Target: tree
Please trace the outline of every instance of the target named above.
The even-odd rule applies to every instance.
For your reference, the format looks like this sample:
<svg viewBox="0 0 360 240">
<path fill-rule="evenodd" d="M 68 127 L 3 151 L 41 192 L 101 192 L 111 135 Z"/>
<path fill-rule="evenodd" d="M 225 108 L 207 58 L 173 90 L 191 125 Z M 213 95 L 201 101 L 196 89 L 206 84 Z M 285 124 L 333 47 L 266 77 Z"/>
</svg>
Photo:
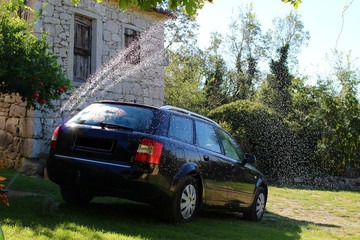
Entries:
<svg viewBox="0 0 360 240">
<path fill-rule="evenodd" d="M 201 53 L 189 54 L 188 50 L 184 48 L 178 51 L 171 54 L 169 58 L 169 64 L 165 70 L 165 99 L 166 103 L 175 106 L 187 109 L 196 112 L 201 113 L 202 108 L 202 104 L 204 101 L 204 95 L 202 90 L 201 92 L 201 82 L 203 75 L 203 61 Z"/>
<path fill-rule="evenodd" d="M 304 26 L 302 22 L 298 13 L 292 11 L 284 18 L 275 18 L 273 21 L 273 25 L 274 29 L 267 32 L 264 38 L 264 45 L 267 51 L 267 57 L 274 58 L 277 54 L 277 50 L 283 47 L 288 44 L 289 45 L 288 56 L 288 62 L 292 69 L 297 65 L 297 61 L 296 57 L 299 53 L 302 46 L 307 46 L 310 36 L 309 32 L 304 30 Z"/>
<path fill-rule="evenodd" d="M 287 44 L 278 50 L 280 55 L 279 60 L 275 61 L 271 59 L 270 67 L 272 75 L 268 76 L 269 86 L 275 90 L 275 95 L 272 96 L 273 100 L 271 104 L 274 108 L 278 110 L 280 114 L 284 114 L 285 117 L 290 111 L 291 100 L 290 89 L 292 83 L 293 77 L 290 73 L 287 64 L 288 55 L 289 49 L 289 45 Z"/>
<path fill-rule="evenodd" d="M 226 97 L 225 86 L 227 73 L 227 69 L 226 64 L 222 56 L 220 55 L 219 50 L 222 43 L 222 36 L 217 33 L 212 33 L 210 43 L 210 47 L 206 51 L 206 55 L 205 78 L 206 78 L 205 83 L 204 89 L 208 108 L 211 109 L 226 103 Z"/>
<path fill-rule="evenodd" d="M 23 1 L 17 0 L 12 0 L 1 3 L 0 8 L 0 93 L 15 93 L 19 94 L 23 101 L 27 101 L 27 107 L 31 107 L 37 109 L 44 105 L 50 108 L 54 108 L 50 100 L 58 99 L 63 92 L 71 89 L 70 80 L 65 78 L 62 72 L 61 66 L 57 62 L 57 57 L 53 54 L 49 52 L 50 48 L 46 41 L 46 34 L 42 34 L 40 39 L 32 34 L 33 28 L 39 15 L 31 9 L 23 5 Z M 36 14 L 34 23 L 28 23 L 17 15 L 18 8 L 26 8 Z"/>
<path fill-rule="evenodd" d="M 238 15 L 231 20 L 230 27 L 230 34 L 228 37 L 228 41 L 230 52 L 235 59 L 235 67 L 236 71 L 232 74 L 233 94 L 233 100 L 245 99 L 248 98 L 254 85 L 259 73 L 258 66 L 258 62 L 262 54 L 261 37 L 261 30 L 259 21 L 257 20 L 251 3 L 245 10 L 239 9 Z"/>
<path fill-rule="evenodd" d="M 210 3 L 214 0 L 118 0 L 119 7 L 123 9 L 127 9 L 128 8 L 130 4 L 132 4 L 144 10 L 148 10 L 151 8 L 155 8 L 165 3 L 168 6 L 169 10 L 175 11 L 176 10 L 180 8 L 185 10 L 187 14 L 192 15 L 196 14 L 197 9 L 201 9 L 205 2 L 210 2 Z M 280 0 L 286 3 L 289 2 L 296 10 L 301 1 L 302 0 Z M 72 2 L 76 3 L 76 4 L 80 2 L 80 0 L 71 0 Z M 98 0 L 96 1 L 100 2 L 103 0 Z"/>
<path fill-rule="evenodd" d="M 204 71 L 203 69 L 204 61 L 203 53 L 197 46 L 196 32 L 198 28 L 198 25 L 194 17 L 191 17 L 181 12 L 177 12 L 177 18 L 166 22 L 165 25 L 165 50 L 169 63 L 165 70 L 165 100 L 168 104 L 179 107 L 188 109 L 195 112 L 203 113 L 204 93 L 201 88 Z"/>
<path fill-rule="evenodd" d="M 186 50 L 196 49 L 194 50 L 197 51 L 197 33 L 199 29 L 199 25 L 197 22 L 195 17 L 187 15 L 180 11 L 175 12 L 176 18 L 168 20 L 164 23 L 165 27 L 165 50 L 169 52 L 185 46 L 189 49 Z"/>
<path fill-rule="evenodd" d="M 320 97 L 319 102 L 321 106 L 316 113 L 318 121 L 322 123 L 323 129 L 321 141 L 319 143 L 318 156 L 323 160 L 323 165 L 330 173 L 337 174 L 341 174 L 346 166 L 360 167 L 360 105 L 357 96 L 360 73 L 359 69 L 355 68 L 350 54 L 339 53 L 335 52 L 332 62 L 332 67 L 334 70 L 333 78 L 329 78 L 318 82 L 319 87 L 322 91 Z"/>
</svg>

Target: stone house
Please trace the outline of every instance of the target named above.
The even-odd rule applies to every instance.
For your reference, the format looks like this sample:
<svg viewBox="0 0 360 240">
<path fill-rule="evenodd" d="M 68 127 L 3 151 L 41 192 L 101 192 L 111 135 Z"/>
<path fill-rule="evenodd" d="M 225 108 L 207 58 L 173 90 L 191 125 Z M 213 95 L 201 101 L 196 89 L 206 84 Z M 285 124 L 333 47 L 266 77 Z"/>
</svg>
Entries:
<svg viewBox="0 0 360 240">
<path fill-rule="evenodd" d="M 58 57 L 58 61 L 62 66 L 65 76 L 73 81 L 75 88 L 75 93 L 63 94 L 61 100 L 54 102 L 57 111 L 51 112 L 45 112 L 26 109 L 20 97 L 14 94 L 10 95 L 0 94 L 0 159 L 5 160 L 5 167 L 14 168 L 27 174 L 42 174 L 43 169 L 49 149 L 51 136 L 56 127 L 70 117 L 73 113 L 82 109 L 91 103 L 98 100 L 112 100 L 143 103 L 155 106 L 162 106 L 164 101 L 164 68 L 166 64 L 164 57 L 164 28 L 163 21 L 169 18 L 169 14 L 163 10 L 155 9 L 144 11 L 135 7 L 131 7 L 125 11 L 119 8 L 116 0 L 103 0 L 100 4 L 95 0 L 83 0 L 76 6 L 69 0 L 27 0 L 23 2 L 34 9 L 40 9 L 46 1 L 47 4 L 43 10 L 43 16 L 36 25 L 35 34 L 43 31 L 48 32 L 47 41 L 52 46 L 52 50 Z M 32 18 L 27 11 L 19 12 L 23 18 Z M 132 46 L 136 39 L 140 39 L 136 44 Z"/>
</svg>

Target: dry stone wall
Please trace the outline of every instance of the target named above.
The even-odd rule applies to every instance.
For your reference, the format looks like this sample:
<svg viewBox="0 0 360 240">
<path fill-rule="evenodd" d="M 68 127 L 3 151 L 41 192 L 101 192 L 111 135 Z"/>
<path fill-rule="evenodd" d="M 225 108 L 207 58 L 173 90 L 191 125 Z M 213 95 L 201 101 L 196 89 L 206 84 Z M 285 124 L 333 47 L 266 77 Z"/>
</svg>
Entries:
<svg viewBox="0 0 360 240">
<path fill-rule="evenodd" d="M 27 172 L 29 174 L 35 174 L 41 172 L 41 167 L 39 166 L 44 164 L 44 160 L 40 160 L 42 156 L 36 153 L 46 152 L 45 151 L 42 138 L 44 136 L 40 129 L 34 129 L 34 123 L 40 122 L 40 118 L 34 118 L 32 110 L 26 109 L 26 103 L 22 101 L 18 95 L 14 94 L 8 95 L 0 94 L 0 159 L 5 160 L 5 167 L 10 168 L 15 168 L 23 172 Z"/>
</svg>

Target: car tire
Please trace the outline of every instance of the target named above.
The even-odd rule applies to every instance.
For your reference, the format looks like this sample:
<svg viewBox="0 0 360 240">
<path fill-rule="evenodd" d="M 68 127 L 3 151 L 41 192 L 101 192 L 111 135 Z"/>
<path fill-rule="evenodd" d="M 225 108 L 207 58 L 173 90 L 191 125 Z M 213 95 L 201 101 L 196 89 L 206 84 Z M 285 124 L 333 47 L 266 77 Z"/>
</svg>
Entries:
<svg viewBox="0 0 360 240">
<path fill-rule="evenodd" d="M 88 204 L 93 198 L 93 196 L 89 195 L 78 189 L 73 188 L 69 187 L 63 187 L 62 185 L 61 190 L 61 194 L 64 201 L 70 204 L 78 205 L 81 204 Z"/>
<path fill-rule="evenodd" d="M 248 211 L 244 212 L 243 214 L 245 219 L 249 220 L 250 221 L 256 221 L 256 222 L 261 220 L 265 211 L 267 196 L 265 191 L 263 187 L 259 187 L 256 192 L 254 200 Z"/>
<path fill-rule="evenodd" d="M 196 181 L 193 177 L 189 176 L 185 176 L 180 182 L 176 191 L 168 207 L 167 216 L 169 220 L 173 223 L 177 223 L 190 222 L 193 218 L 197 212 L 199 205 L 199 201 L 200 197 L 199 194 L 198 185 Z"/>
</svg>

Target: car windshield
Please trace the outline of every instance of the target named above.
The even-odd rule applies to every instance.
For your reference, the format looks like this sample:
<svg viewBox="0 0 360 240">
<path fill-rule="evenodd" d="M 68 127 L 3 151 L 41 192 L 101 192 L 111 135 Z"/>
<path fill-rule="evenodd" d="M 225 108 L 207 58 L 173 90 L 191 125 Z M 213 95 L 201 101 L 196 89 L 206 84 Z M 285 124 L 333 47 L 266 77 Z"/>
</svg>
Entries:
<svg viewBox="0 0 360 240">
<path fill-rule="evenodd" d="M 96 103 L 89 106 L 80 112 L 70 119 L 68 123 L 73 123 L 90 125 L 103 126 L 111 128 L 116 126 L 121 127 L 124 129 L 130 129 L 136 131 L 149 131 L 150 126 L 152 121 L 154 117 L 154 110 L 150 108 L 132 105 L 126 105 L 103 103 Z"/>
</svg>

